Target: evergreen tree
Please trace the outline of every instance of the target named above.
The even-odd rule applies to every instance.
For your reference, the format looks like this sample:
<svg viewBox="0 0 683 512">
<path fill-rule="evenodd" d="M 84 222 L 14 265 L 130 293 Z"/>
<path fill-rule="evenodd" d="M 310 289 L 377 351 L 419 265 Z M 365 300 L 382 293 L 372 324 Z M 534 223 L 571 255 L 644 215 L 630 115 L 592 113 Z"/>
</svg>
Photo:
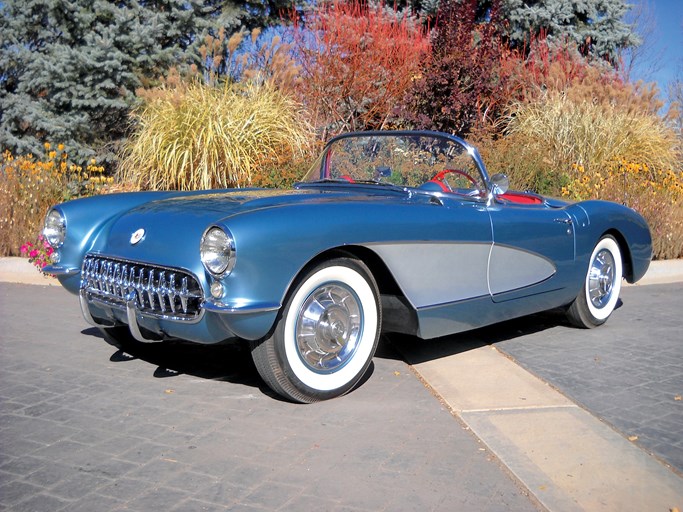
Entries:
<svg viewBox="0 0 683 512">
<path fill-rule="evenodd" d="M 516 46 L 523 46 L 532 37 L 543 34 L 553 39 L 574 41 L 583 55 L 601 58 L 614 63 L 620 49 L 636 46 L 641 43 L 633 28 L 623 20 L 630 6 L 623 0 L 504 0 L 503 5 L 503 17 L 509 24 L 508 33 L 511 43 Z"/>
<path fill-rule="evenodd" d="M 93 157 L 100 162 L 114 161 L 117 142 L 124 137 L 128 123 L 127 116 L 135 100 L 135 89 L 160 76 L 166 69 L 184 58 L 184 53 L 194 42 L 199 29 L 195 13 L 200 7 L 198 0 L 119 0 L 4 0 L 0 6 L 0 147 L 9 149 L 16 153 L 40 154 L 44 142 L 64 143 L 73 160 L 84 162 Z"/>
<path fill-rule="evenodd" d="M 501 18 L 511 46 L 520 48 L 528 44 L 530 39 L 542 35 L 561 41 L 567 40 L 575 42 L 580 51 L 585 55 L 606 59 L 613 63 L 616 59 L 618 50 L 637 46 L 641 40 L 636 34 L 633 27 L 624 20 L 629 7 L 625 0 L 503 0 L 501 8 Z M 434 21 L 439 6 L 449 0 L 398 0 L 398 7 L 407 7 L 420 15 L 423 20 Z M 492 0 L 477 0 L 477 17 L 480 22 L 488 21 Z M 437 27 L 440 20 L 436 19 Z"/>
</svg>

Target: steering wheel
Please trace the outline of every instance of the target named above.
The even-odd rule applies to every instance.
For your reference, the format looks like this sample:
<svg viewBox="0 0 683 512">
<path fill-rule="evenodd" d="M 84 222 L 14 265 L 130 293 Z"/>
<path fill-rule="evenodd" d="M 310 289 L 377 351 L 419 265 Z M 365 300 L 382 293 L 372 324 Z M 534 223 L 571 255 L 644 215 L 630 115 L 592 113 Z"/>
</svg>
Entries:
<svg viewBox="0 0 683 512">
<path fill-rule="evenodd" d="M 457 174 L 462 176 L 472 183 L 473 186 L 476 191 L 479 191 L 479 186 L 476 180 L 470 175 L 464 171 L 456 169 L 444 169 L 438 173 L 433 177 L 431 181 L 434 181 L 447 187 L 451 191 L 453 191 L 449 184 L 443 180 L 447 174 Z"/>
</svg>

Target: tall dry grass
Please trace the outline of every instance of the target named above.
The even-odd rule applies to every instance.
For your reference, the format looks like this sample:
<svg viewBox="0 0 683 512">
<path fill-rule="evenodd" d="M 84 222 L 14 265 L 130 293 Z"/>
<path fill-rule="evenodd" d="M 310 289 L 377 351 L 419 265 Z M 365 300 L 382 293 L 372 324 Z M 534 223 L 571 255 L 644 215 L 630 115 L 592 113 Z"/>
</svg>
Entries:
<svg viewBox="0 0 683 512">
<path fill-rule="evenodd" d="M 188 190 L 249 186 L 258 170 L 263 166 L 284 163 L 306 152 L 312 138 L 312 132 L 299 104 L 267 83 L 226 84 L 221 86 L 211 86 L 195 81 L 189 84 L 181 83 L 174 87 L 162 87 L 135 113 L 137 129 L 124 148 L 119 168 L 120 180 L 125 183 L 132 183 L 141 189 L 165 189 Z"/>
<path fill-rule="evenodd" d="M 574 164 L 583 166 L 589 172 L 604 169 L 616 159 L 642 163 L 653 169 L 673 169 L 679 163 L 676 152 L 677 142 L 675 133 L 657 116 L 651 113 L 621 108 L 617 105 L 593 102 L 589 100 L 577 101 L 569 99 L 567 95 L 559 92 L 549 92 L 536 101 L 512 104 L 508 118 L 506 131 L 508 135 L 520 135 L 529 142 L 544 146 L 549 150 L 547 157 L 554 168 L 569 171 Z"/>
</svg>

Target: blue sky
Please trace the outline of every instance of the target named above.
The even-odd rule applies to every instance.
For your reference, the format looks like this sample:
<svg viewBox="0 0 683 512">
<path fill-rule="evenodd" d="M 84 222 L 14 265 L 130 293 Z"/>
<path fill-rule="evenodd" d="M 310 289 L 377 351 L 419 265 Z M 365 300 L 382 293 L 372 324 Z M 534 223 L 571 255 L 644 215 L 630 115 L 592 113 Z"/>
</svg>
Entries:
<svg viewBox="0 0 683 512">
<path fill-rule="evenodd" d="M 655 56 L 659 58 L 659 70 L 645 77 L 649 81 L 656 81 L 659 85 L 661 92 L 665 96 L 667 84 L 677 78 L 683 80 L 683 0 L 645 0 L 654 12 L 656 27 L 652 40 Z M 633 5 L 643 0 L 629 0 Z"/>
</svg>

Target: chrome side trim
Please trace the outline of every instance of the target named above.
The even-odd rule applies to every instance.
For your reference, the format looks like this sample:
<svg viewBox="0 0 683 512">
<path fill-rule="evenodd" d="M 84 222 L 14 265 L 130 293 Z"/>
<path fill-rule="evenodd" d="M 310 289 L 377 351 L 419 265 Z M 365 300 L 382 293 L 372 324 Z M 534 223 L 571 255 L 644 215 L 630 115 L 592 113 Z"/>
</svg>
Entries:
<svg viewBox="0 0 683 512">
<path fill-rule="evenodd" d="M 277 311 L 282 307 L 280 303 L 260 304 L 244 306 L 227 304 L 211 300 L 207 300 L 203 305 L 204 310 L 219 314 L 245 314 L 264 313 Z"/>
<path fill-rule="evenodd" d="M 80 272 L 80 268 L 68 267 L 61 267 L 52 265 L 48 265 L 43 268 L 43 272 L 51 275 L 58 276 L 69 276 L 74 275 Z"/>
</svg>

